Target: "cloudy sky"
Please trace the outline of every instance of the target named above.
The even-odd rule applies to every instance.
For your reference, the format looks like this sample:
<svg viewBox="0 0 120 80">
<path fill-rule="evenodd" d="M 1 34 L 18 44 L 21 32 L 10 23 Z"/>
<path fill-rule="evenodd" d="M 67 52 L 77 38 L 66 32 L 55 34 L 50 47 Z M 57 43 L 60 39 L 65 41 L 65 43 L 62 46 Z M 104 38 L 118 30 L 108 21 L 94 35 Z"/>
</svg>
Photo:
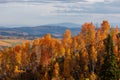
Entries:
<svg viewBox="0 0 120 80">
<path fill-rule="evenodd" d="M 107 20 L 111 23 L 120 23 L 120 0 L 0 0 L 0 26 L 35 26 L 40 25 L 57 23 L 70 22 L 74 23 L 81 24 L 85 22 L 89 22 L 100 23 L 103 21 L 101 20 Z"/>
</svg>

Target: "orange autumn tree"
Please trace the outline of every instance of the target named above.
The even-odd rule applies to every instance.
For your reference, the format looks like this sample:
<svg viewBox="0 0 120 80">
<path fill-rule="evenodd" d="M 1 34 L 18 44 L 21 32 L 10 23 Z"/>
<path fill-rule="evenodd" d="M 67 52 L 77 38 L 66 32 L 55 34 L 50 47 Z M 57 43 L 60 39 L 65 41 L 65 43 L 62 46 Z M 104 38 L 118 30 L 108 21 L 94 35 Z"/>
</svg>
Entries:
<svg viewBox="0 0 120 80">
<path fill-rule="evenodd" d="M 21 63 L 21 49 L 20 45 L 16 45 L 14 48 L 15 53 L 16 57 L 16 60 L 19 66 Z"/>
<path fill-rule="evenodd" d="M 82 38 L 83 38 L 85 42 L 85 46 L 88 52 L 89 66 L 89 70 L 94 72 L 94 65 L 96 61 L 97 57 L 97 53 L 93 51 L 95 51 L 95 48 L 93 47 L 95 44 L 95 34 L 96 36 L 95 26 L 91 23 L 86 23 L 82 25 L 82 31 L 81 29 Z M 94 58 L 96 59 L 93 59 Z"/>
<path fill-rule="evenodd" d="M 41 61 L 42 66 L 44 66 L 44 67 L 50 64 L 52 53 L 51 55 L 51 51 L 50 47 L 51 41 L 52 39 L 50 34 L 46 34 L 44 37 L 44 39 L 43 37 L 40 43 L 41 53 L 40 63 Z"/>
<path fill-rule="evenodd" d="M 28 65 L 29 67 L 30 55 L 30 43 L 31 42 L 27 41 L 21 45 L 21 57 L 22 57 L 21 61 L 21 65 L 24 70 L 25 68 L 25 70 L 29 68 Z"/>
<path fill-rule="evenodd" d="M 101 39 L 104 40 L 107 36 L 109 32 L 110 26 L 108 22 L 109 21 L 104 20 L 101 25 L 101 29 L 100 27 L 101 31 L 100 29 L 101 33 L 101 37 L 102 35 Z"/>
<path fill-rule="evenodd" d="M 83 77 L 88 76 L 88 66 L 89 62 L 88 57 L 88 51 L 87 51 L 85 42 L 83 38 L 81 38 L 82 36 L 82 34 L 80 34 L 76 37 L 78 37 L 78 41 L 77 39 L 78 45 L 78 49 L 77 47 L 78 55 L 76 56 L 77 60 L 77 63 L 79 63 L 77 71 L 78 70 L 80 70 L 80 72 L 79 73 L 81 78 L 85 78 Z M 81 73 L 84 72 L 86 73 Z M 75 66 L 76 68 L 76 65 Z"/>
<path fill-rule="evenodd" d="M 41 57 L 40 62 L 41 60 L 42 65 L 46 65 L 46 66 L 50 64 L 52 59 L 54 62 L 56 56 L 57 57 L 58 56 L 58 52 L 57 52 L 59 49 L 60 42 L 56 39 L 52 38 L 50 34 L 48 34 L 44 36 L 45 37 L 41 39 L 40 42 L 39 46 L 41 50 Z M 63 53 L 62 52 L 62 54 L 63 54 Z"/>
<path fill-rule="evenodd" d="M 116 55 L 117 57 L 118 55 L 118 46 L 119 42 L 117 36 L 119 32 L 119 29 L 117 25 L 115 29 L 113 29 L 113 33 L 111 34 L 112 36 L 113 41 L 114 45 L 114 52 Z"/>
<path fill-rule="evenodd" d="M 72 39 L 71 31 L 70 30 L 66 30 L 64 34 L 63 35 L 62 43 L 65 49 L 71 48 L 70 47 L 72 41 L 71 37 Z"/>
<path fill-rule="evenodd" d="M 104 62 L 104 57 L 106 53 L 105 47 L 106 37 L 109 33 L 112 37 L 114 46 L 114 53 L 116 54 L 117 60 L 117 61 L 120 68 L 119 60 L 120 62 L 120 49 L 119 51 L 120 43 L 120 38 L 119 29 L 118 27 L 114 28 L 110 27 L 108 21 L 104 20 L 101 25 L 100 27 L 95 27 L 93 23 L 87 23 L 83 24 L 80 31 L 77 35 L 73 36 L 70 30 L 66 30 L 62 38 L 55 38 L 50 34 L 49 33 L 40 38 L 37 38 L 33 40 L 27 41 L 25 43 L 8 48 L 4 48 L 6 49 L 0 51 L 0 77 L 2 77 L 3 76 L 5 80 L 12 79 L 16 79 L 20 80 L 27 79 L 31 78 L 29 79 L 44 80 L 82 80 L 86 79 L 94 80 L 98 80 L 101 67 Z M 15 74 L 16 72 L 21 74 Z"/>
<path fill-rule="evenodd" d="M 53 75 L 52 80 L 61 80 L 61 78 L 59 72 L 59 63 L 57 61 L 54 66 Z"/>
<path fill-rule="evenodd" d="M 86 23 L 82 25 L 82 27 L 81 31 L 82 37 L 87 45 L 94 43 L 95 39 L 95 35 L 96 31 L 95 30 L 95 26 L 91 23 Z"/>
</svg>

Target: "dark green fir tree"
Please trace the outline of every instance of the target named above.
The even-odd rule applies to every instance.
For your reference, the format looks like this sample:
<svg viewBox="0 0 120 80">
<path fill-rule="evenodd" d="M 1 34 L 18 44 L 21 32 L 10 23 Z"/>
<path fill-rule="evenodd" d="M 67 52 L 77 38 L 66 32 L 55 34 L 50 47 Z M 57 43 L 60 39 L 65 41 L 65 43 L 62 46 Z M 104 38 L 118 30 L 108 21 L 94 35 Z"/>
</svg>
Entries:
<svg viewBox="0 0 120 80">
<path fill-rule="evenodd" d="M 112 39 L 110 35 L 109 34 L 106 40 L 105 39 L 106 52 L 104 62 L 102 65 L 100 72 L 100 76 L 99 74 L 100 78 L 100 80 L 119 80 L 120 76 L 119 78 L 120 74 L 120 72 L 117 64 L 117 60 L 113 50 L 113 43 Z"/>
</svg>

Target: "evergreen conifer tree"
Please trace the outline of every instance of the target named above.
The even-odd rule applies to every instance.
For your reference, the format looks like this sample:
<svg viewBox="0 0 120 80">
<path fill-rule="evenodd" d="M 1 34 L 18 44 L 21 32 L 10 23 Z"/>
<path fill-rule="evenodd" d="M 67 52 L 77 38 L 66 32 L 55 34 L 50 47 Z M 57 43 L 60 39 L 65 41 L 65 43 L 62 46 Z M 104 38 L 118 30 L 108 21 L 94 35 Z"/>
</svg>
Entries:
<svg viewBox="0 0 120 80">
<path fill-rule="evenodd" d="M 117 60 L 115 55 L 113 51 L 113 43 L 112 39 L 110 35 L 109 34 L 105 42 L 106 50 L 106 52 L 104 62 L 102 65 L 100 72 L 100 80 L 119 80 L 119 78 L 120 72 L 117 64 Z"/>
</svg>

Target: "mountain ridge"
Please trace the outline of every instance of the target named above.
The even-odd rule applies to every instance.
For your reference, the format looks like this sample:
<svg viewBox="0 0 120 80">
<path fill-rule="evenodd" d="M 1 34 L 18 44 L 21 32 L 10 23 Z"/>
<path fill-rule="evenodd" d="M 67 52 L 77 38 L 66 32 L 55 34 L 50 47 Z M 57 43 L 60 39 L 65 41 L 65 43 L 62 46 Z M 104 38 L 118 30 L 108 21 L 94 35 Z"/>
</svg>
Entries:
<svg viewBox="0 0 120 80">
<path fill-rule="evenodd" d="M 62 36 L 61 33 L 62 35 L 65 31 L 66 30 L 68 29 L 72 31 L 70 32 L 74 33 L 71 35 L 75 35 L 78 34 L 79 30 L 80 32 L 80 27 L 78 28 L 74 27 L 76 28 L 70 28 L 63 26 L 56 26 L 48 25 L 44 25 L 42 26 L 28 27 L 23 27 L 9 28 L 0 28 L 0 35 L 3 36 L 18 37 L 16 38 L 22 37 L 26 38 L 31 39 L 38 37 L 41 37 L 46 34 L 49 33 L 54 37 L 59 38 L 63 37 Z"/>
</svg>

